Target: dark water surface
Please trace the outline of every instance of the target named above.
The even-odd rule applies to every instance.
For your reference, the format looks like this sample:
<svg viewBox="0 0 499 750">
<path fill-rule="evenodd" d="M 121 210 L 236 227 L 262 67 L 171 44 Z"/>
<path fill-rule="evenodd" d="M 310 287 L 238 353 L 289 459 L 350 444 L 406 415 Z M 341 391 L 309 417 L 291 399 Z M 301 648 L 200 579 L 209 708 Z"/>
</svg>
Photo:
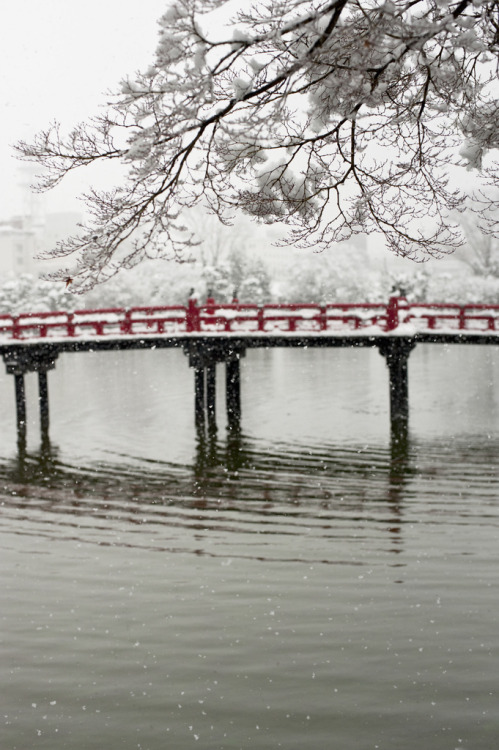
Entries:
<svg viewBox="0 0 499 750">
<path fill-rule="evenodd" d="M 410 358 L 411 431 L 407 447 L 390 445 L 387 375 L 383 359 L 374 350 L 252 352 L 243 361 L 243 435 L 227 440 L 220 390 L 220 428 L 216 440 L 199 442 L 193 428 L 193 376 L 182 353 L 167 351 L 63 355 L 50 378 L 52 447 L 40 454 L 37 421 L 29 424 L 28 454 L 22 462 L 15 452 L 13 382 L 7 374 L 0 377 L 0 404 L 3 422 L 0 446 L 1 709 L 0 747 L 9 750 L 159 750 L 163 748 L 355 750 L 492 750 L 499 742 L 499 589 L 499 348 L 419 346 Z M 36 394 L 34 376 L 28 387 L 31 405 Z"/>
</svg>

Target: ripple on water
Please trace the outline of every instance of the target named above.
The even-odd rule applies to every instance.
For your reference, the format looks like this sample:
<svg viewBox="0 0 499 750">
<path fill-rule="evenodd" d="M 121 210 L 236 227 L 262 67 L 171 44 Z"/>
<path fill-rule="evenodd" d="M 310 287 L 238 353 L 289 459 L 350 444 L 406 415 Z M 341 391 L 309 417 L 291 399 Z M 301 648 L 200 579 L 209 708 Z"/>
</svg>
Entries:
<svg viewBox="0 0 499 750">
<path fill-rule="evenodd" d="M 199 446 L 193 465 L 144 461 L 121 454 L 114 463 L 99 461 L 84 468 L 61 462 L 56 454 L 28 455 L 22 466 L 13 461 L 1 464 L 2 527 L 17 534 L 62 537 L 100 545 L 117 545 L 162 550 L 195 551 L 200 554 L 282 560 L 365 562 L 370 550 L 396 549 L 415 523 L 431 537 L 437 525 L 447 525 L 453 534 L 460 527 L 497 524 L 497 474 L 499 450 L 491 444 L 472 446 L 469 440 L 452 445 L 452 456 L 436 442 L 415 443 L 402 456 L 383 447 L 314 445 L 299 446 L 282 443 L 272 447 L 243 437 L 237 446 L 221 442 Z"/>
</svg>

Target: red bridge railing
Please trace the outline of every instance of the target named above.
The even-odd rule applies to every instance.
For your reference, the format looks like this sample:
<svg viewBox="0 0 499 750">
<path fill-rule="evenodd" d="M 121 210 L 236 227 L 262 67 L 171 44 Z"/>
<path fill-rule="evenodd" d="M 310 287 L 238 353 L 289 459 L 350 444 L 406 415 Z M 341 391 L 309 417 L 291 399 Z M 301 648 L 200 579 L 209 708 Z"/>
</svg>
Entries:
<svg viewBox="0 0 499 750">
<path fill-rule="evenodd" d="M 137 307 L 128 309 L 114 308 L 68 312 L 40 312 L 15 315 L 0 315 L 0 341 L 83 337 L 165 335 L 225 333 L 231 334 L 328 334 L 397 332 L 409 335 L 419 332 L 499 332 L 499 305 L 467 304 L 435 304 L 409 303 L 404 298 L 392 297 L 387 304 L 377 303 L 343 304 L 272 304 L 264 305 L 232 303 L 220 305 L 210 298 L 202 305 L 191 299 L 187 306 Z"/>
</svg>

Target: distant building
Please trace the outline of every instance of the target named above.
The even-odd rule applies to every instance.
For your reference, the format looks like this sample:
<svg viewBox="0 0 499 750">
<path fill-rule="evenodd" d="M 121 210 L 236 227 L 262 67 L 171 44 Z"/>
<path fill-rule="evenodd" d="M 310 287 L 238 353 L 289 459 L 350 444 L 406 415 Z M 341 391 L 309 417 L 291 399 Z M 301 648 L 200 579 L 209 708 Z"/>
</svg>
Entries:
<svg viewBox="0 0 499 750">
<path fill-rule="evenodd" d="M 79 228 L 78 225 L 82 218 L 80 214 L 76 212 L 54 212 L 45 215 L 43 226 L 38 238 L 39 245 L 38 252 L 44 252 L 55 248 L 58 242 L 78 233 Z M 43 265 L 43 261 L 38 261 L 38 263 Z"/>
<path fill-rule="evenodd" d="M 81 219 L 80 215 L 74 212 L 60 212 L 46 215 L 33 220 L 33 216 L 17 216 L 5 221 L 0 221 L 0 277 L 11 276 L 18 276 L 25 273 L 40 275 L 58 266 L 60 261 L 43 261 L 36 257 L 41 253 L 55 248 L 57 242 L 78 232 L 78 223 Z"/>
<path fill-rule="evenodd" d="M 2 277 L 9 275 L 20 275 L 24 273 L 36 273 L 36 264 L 34 258 L 37 246 L 37 230 L 31 224 L 22 217 L 15 217 L 6 221 L 0 222 L 0 273 Z"/>
</svg>

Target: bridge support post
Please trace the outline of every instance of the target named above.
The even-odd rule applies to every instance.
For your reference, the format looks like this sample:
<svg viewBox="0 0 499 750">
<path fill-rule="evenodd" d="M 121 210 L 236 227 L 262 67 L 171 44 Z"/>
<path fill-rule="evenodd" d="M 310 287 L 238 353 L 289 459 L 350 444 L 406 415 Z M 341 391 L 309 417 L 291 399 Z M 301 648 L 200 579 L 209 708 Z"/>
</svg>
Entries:
<svg viewBox="0 0 499 750">
<path fill-rule="evenodd" d="M 26 436 L 27 432 L 26 425 L 26 398 L 25 389 L 24 372 L 14 372 L 15 386 L 16 416 L 18 445 L 20 448 L 24 448 L 26 443 Z"/>
<path fill-rule="evenodd" d="M 40 413 L 40 427 L 42 444 L 46 444 L 49 439 L 49 411 L 48 388 L 48 383 L 47 370 L 41 368 L 38 372 L 39 409 Z"/>
<path fill-rule="evenodd" d="M 197 431 L 204 430 L 205 424 L 205 367 L 196 367 L 194 371 L 195 408 L 195 422 Z"/>
<path fill-rule="evenodd" d="M 210 433 L 215 433 L 217 428 L 216 421 L 216 362 L 211 362 L 206 368 L 206 408 L 208 423 L 208 428 Z"/>
<path fill-rule="evenodd" d="M 237 431 L 240 429 L 241 409 L 240 376 L 240 358 L 237 356 L 226 361 L 226 408 L 229 431 Z"/>
<path fill-rule="evenodd" d="M 408 360 L 410 353 L 415 346 L 414 342 L 407 338 L 393 337 L 380 342 L 379 351 L 386 361 L 389 372 L 389 384 L 390 416 L 392 437 L 397 442 L 407 435 L 409 412 L 408 369 Z"/>
<path fill-rule="evenodd" d="M 24 452 L 26 445 L 27 428 L 26 424 L 27 420 L 26 397 L 24 376 L 29 372 L 38 372 L 40 420 L 42 446 L 48 445 L 49 412 L 47 371 L 54 368 L 58 353 L 55 346 L 45 345 L 8 349 L 2 353 L 7 373 L 14 375 L 15 383 L 16 416 L 18 444 L 20 452 Z"/>
<path fill-rule="evenodd" d="M 197 431 L 203 434 L 207 424 L 210 435 L 215 434 L 217 429 L 216 418 L 216 369 L 217 363 L 226 363 L 226 401 L 228 430 L 239 430 L 241 414 L 240 383 L 240 360 L 245 352 L 245 348 L 240 342 L 236 342 L 229 339 L 222 341 L 201 341 L 194 339 L 184 344 L 184 351 L 189 359 L 189 366 L 194 369 L 195 411 L 195 422 Z"/>
</svg>

